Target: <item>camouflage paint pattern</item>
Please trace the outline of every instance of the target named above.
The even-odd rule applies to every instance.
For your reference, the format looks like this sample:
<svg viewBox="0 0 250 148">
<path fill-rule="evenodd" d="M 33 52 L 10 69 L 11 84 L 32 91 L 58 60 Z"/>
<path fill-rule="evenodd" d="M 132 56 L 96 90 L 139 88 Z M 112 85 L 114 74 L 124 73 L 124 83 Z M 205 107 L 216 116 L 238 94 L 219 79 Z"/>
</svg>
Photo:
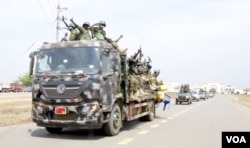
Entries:
<svg viewBox="0 0 250 148">
<path fill-rule="evenodd" d="M 102 123 L 107 118 L 103 116 L 103 112 L 108 112 L 111 110 L 112 106 L 117 99 L 121 99 L 122 95 L 119 88 L 120 80 L 120 62 L 119 53 L 115 50 L 111 50 L 113 46 L 105 42 L 99 41 L 67 41 L 69 42 L 64 42 L 49 44 L 45 44 L 38 50 L 43 50 L 56 48 L 79 47 L 100 47 L 100 54 L 104 48 L 110 50 L 114 54 L 110 54 L 110 66 L 114 73 L 111 77 L 110 75 L 105 81 L 101 72 L 102 63 L 100 59 L 100 65 L 99 70 L 97 74 L 84 76 L 60 75 L 56 76 L 45 73 L 41 75 L 34 75 L 33 86 L 32 103 L 33 101 L 32 110 L 32 115 L 33 121 L 37 122 L 37 125 L 50 127 L 51 126 L 61 127 L 74 126 L 80 126 L 88 128 L 97 128 L 101 127 Z M 56 107 L 65 107 L 67 111 L 67 115 L 55 115 L 54 111 Z M 64 84 L 66 88 L 65 92 L 62 94 L 57 94 L 57 86 L 60 84 Z"/>
<path fill-rule="evenodd" d="M 135 104 L 135 102 L 129 102 L 130 98 L 125 99 L 129 92 L 129 83 L 122 85 L 121 81 L 129 81 L 124 73 L 121 72 L 122 67 L 121 66 L 122 61 L 119 52 L 110 44 L 104 41 L 97 41 L 93 40 L 89 41 L 82 40 L 80 41 L 71 41 L 48 44 L 43 44 L 41 48 L 37 51 L 44 50 L 65 48 L 80 47 L 95 47 L 99 49 L 100 57 L 98 73 L 91 75 L 58 75 L 56 76 L 49 73 L 45 73 L 41 75 L 34 74 L 32 100 L 32 120 L 37 123 L 38 126 L 53 127 L 65 127 L 76 126 L 89 129 L 92 128 L 100 128 L 104 122 L 108 120 L 110 112 L 115 102 L 120 101 L 119 105 L 124 104 L 121 107 L 123 119 L 127 119 L 124 117 L 128 115 L 128 108 L 129 104 Z M 155 99 L 155 103 L 159 103 L 156 99 L 157 90 L 150 90 L 149 82 L 152 77 L 144 73 L 137 76 L 145 81 L 140 83 L 144 85 L 144 89 L 149 95 L 137 96 L 143 101 Z M 114 74 L 105 77 L 102 71 L 102 66 L 103 64 L 101 59 L 103 55 L 108 55 L 110 59 L 110 67 Z M 59 115 L 55 114 L 55 108 L 58 107 L 65 108 L 66 114 Z M 59 94 L 57 91 L 58 86 L 63 84 L 66 87 L 64 94 Z"/>
</svg>

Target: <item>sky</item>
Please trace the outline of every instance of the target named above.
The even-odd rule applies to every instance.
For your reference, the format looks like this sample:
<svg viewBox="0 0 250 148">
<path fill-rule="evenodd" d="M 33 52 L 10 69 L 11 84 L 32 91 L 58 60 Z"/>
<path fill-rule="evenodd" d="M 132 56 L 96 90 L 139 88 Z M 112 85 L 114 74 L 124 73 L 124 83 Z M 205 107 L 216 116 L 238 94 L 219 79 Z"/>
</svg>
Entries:
<svg viewBox="0 0 250 148">
<path fill-rule="evenodd" d="M 0 48 L 1 52 L 0 57 L 0 82 L 5 83 L 10 83 L 29 71 L 29 54 L 41 46 L 44 41 L 51 42 L 56 42 L 57 8 L 59 1 L 62 9 L 59 13 L 60 17 L 65 16 L 68 22 L 71 17 L 80 25 L 85 21 L 89 21 L 91 25 L 104 19 L 107 25 L 105 29 L 108 37 L 115 39 L 122 35 L 124 36 L 117 44 L 122 48 L 128 48 L 127 54 L 132 55 L 141 47 L 143 53 L 145 57 L 150 57 L 152 61 L 153 70 L 161 70 L 159 78 L 165 82 L 176 82 L 194 85 L 201 85 L 208 82 L 219 82 L 225 85 L 230 85 L 239 89 L 250 88 L 250 0 L 244 0 L 140 0 L 72 0 L 10 0 L 1 2 L 0 9 L 0 30 L 1 34 L 0 39 Z M 67 31 L 63 23 L 59 22 L 60 29 L 59 34 L 59 39 L 61 39 Z"/>
</svg>

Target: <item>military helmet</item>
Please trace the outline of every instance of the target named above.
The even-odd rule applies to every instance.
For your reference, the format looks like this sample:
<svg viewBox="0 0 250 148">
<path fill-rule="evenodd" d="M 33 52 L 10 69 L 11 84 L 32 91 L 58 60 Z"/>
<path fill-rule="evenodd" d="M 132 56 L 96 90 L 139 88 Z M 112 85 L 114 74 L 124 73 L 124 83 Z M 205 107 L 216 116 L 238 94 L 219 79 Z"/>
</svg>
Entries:
<svg viewBox="0 0 250 148">
<path fill-rule="evenodd" d="M 85 21 L 82 26 L 85 26 L 89 27 L 90 25 L 91 24 L 87 21 Z"/>
<path fill-rule="evenodd" d="M 71 22 L 68 26 L 68 28 L 70 31 L 74 29 L 75 27 L 76 26 L 72 23 Z"/>
<path fill-rule="evenodd" d="M 106 22 L 102 20 L 99 22 L 100 25 L 106 27 Z"/>
<path fill-rule="evenodd" d="M 75 28 L 75 26 L 72 22 L 71 24 L 70 22 L 69 27 Z"/>
<path fill-rule="evenodd" d="M 153 67 L 152 66 L 149 62 L 147 65 L 147 66 L 149 70 Z"/>
</svg>

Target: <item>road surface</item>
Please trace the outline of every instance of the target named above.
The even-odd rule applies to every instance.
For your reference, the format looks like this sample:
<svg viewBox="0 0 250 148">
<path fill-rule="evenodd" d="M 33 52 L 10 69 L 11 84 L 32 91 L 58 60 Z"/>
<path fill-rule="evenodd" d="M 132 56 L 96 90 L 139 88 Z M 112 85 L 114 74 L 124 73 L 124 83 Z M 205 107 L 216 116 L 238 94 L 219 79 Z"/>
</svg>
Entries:
<svg viewBox="0 0 250 148">
<path fill-rule="evenodd" d="M 250 108 L 236 102 L 232 97 L 228 97 L 224 95 L 216 95 L 215 97 L 204 101 L 194 102 L 190 105 L 183 104 L 179 105 L 175 105 L 173 100 L 171 103 L 170 107 L 163 111 L 162 103 L 157 109 L 157 115 L 154 121 L 150 122 L 142 122 L 138 121 L 126 122 L 125 126 L 119 134 L 119 135 L 112 137 L 107 137 L 97 130 L 65 129 L 62 134 L 51 134 L 49 133 L 41 127 L 37 127 L 34 123 L 12 126 L 0 127 L 0 147 L 3 148 L 53 148 L 65 148 L 90 147 L 94 148 L 101 147 L 113 148 L 111 147 L 150 148 L 154 147 L 157 148 L 221 148 L 221 135 L 222 131 L 250 131 Z"/>
</svg>

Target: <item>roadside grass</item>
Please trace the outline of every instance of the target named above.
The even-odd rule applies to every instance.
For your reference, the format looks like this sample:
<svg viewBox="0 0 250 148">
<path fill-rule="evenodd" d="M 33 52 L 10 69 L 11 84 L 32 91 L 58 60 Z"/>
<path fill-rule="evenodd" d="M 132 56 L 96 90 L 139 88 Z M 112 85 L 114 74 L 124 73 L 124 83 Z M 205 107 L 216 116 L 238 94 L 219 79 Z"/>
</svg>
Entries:
<svg viewBox="0 0 250 148">
<path fill-rule="evenodd" d="M 237 98 L 239 103 L 243 104 L 249 107 L 250 107 L 250 95 L 236 95 Z"/>
<path fill-rule="evenodd" d="M 4 99 L 0 101 L 0 126 L 14 125 L 19 124 L 27 123 L 31 122 L 31 99 L 29 98 L 21 98 L 16 99 L 10 99 L 6 100 Z"/>
</svg>

